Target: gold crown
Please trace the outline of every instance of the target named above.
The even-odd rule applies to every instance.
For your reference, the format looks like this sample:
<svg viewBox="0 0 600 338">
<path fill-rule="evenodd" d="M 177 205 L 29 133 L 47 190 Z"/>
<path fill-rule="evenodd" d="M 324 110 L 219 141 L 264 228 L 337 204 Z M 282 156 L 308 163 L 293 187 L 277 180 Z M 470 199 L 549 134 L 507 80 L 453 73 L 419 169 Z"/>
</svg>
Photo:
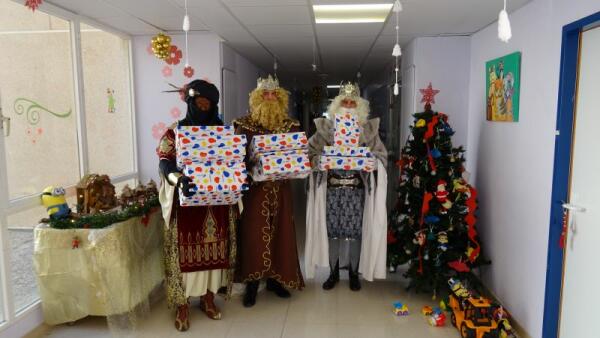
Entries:
<svg viewBox="0 0 600 338">
<path fill-rule="evenodd" d="M 267 78 L 260 78 L 260 76 L 257 80 L 257 89 L 268 90 L 275 90 L 279 88 L 279 82 L 277 78 L 273 78 L 270 74 Z"/>
<path fill-rule="evenodd" d="M 358 86 L 349 82 L 345 84 L 342 83 L 340 87 L 339 95 L 349 96 L 352 97 L 359 97 L 360 95 L 360 90 Z"/>
</svg>

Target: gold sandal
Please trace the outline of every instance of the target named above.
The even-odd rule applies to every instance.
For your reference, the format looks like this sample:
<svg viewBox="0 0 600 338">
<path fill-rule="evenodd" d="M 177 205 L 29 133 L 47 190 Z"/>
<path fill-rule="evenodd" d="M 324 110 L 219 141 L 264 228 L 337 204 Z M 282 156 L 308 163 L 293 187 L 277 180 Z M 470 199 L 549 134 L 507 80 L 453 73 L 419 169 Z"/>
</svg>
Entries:
<svg viewBox="0 0 600 338">
<path fill-rule="evenodd" d="M 178 306 L 176 312 L 176 316 L 174 325 L 177 330 L 182 332 L 188 330 L 190 326 L 189 321 L 189 305 L 187 302 L 186 304 Z"/>
<path fill-rule="evenodd" d="M 214 303 L 214 295 L 212 292 L 208 291 L 205 295 L 201 297 L 200 302 L 200 309 L 211 319 L 215 320 L 219 320 L 223 317 L 221 313 Z"/>
</svg>

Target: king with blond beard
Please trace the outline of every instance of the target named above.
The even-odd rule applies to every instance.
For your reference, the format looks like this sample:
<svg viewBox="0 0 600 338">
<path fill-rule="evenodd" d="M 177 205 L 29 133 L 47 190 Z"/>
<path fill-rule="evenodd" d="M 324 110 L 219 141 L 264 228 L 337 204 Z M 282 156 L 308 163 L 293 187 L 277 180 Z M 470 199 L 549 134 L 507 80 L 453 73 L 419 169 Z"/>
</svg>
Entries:
<svg viewBox="0 0 600 338">
<path fill-rule="evenodd" d="M 255 304 L 260 281 L 266 279 L 266 289 L 273 292 L 278 296 L 284 298 L 291 297 L 289 289 L 303 289 L 304 283 L 299 264 L 293 216 L 293 203 L 290 183 L 286 180 L 277 181 L 252 182 L 249 189 L 243 196 L 243 211 L 238 233 L 238 264 L 236 274 L 236 280 L 247 284 L 243 304 L 248 308 Z M 258 79 L 257 87 L 250 95 L 250 112 L 245 116 L 233 121 L 237 134 L 245 134 L 250 145 L 254 135 L 295 132 L 299 130 L 299 122 L 288 117 L 288 92 L 279 86 L 278 80 L 270 76 L 265 79 Z M 249 172 L 254 164 L 248 157 L 245 163 Z"/>
</svg>

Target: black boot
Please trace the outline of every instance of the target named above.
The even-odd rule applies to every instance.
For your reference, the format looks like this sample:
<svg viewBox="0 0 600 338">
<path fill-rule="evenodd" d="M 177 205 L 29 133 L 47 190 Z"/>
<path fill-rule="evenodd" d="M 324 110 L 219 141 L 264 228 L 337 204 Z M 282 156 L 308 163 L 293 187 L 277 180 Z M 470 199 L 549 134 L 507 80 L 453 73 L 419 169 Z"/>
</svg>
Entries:
<svg viewBox="0 0 600 338">
<path fill-rule="evenodd" d="M 243 305 L 246 307 L 251 307 L 255 305 L 256 301 L 257 293 L 259 285 L 259 281 L 251 281 L 246 284 L 246 291 L 243 300 Z"/>
<path fill-rule="evenodd" d="M 266 287 L 268 291 L 271 291 L 275 293 L 278 297 L 283 298 L 290 298 L 291 296 L 290 292 L 287 290 L 277 281 L 274 279 L 271 278 L 267 279 Z"/>
<path fill-rule="evenodd" d="M 359 276 L 358 269 L 354 271 L 353 271 L 351 266 L 349 266 L 349 285 L 351 290 L 354 291 L 358 291 L 361 289 L 361 285 L 359 280 Z"/>
<path fill-rule="evenodd" d="M 327 280 L 323 283 L 322 288 L 325 290 L 330 290 L 334 288 L 335 286 L 339 281 L 339 261 L 337 261 L 335 267 L 331 269 L 330 274 L 330 275 Z"/>
</svg>

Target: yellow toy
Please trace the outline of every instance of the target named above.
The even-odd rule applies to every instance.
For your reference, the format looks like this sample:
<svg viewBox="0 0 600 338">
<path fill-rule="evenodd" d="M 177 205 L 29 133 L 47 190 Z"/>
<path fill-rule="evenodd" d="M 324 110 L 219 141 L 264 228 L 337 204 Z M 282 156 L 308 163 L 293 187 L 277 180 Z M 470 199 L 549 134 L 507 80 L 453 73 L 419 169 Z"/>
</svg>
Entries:
<svg viewBox="0 0 600 338">
<path fill-rule="evenodd" d="M 405 316 L 409 315 L 409 312 L 408 307 L 404 304 L 400 302 L 396 302 L 393 304 L 394 308 L 394 314 L 398 316 Z"/>
<path fill-rule="evenodd" d="M 433 309 L 429 306 L 424 306 L 422 309 L 422 314 L 426 316 L 431 315 L 433 313 Z"/>
<path fill-rule="evenodd" d="M 49 216 L 53 219 L 58 219 L 65 218 L 69 216 L 71 212 L 70 208 L 68 206 L 65 195 L 65 189 L 61 187 L 57 187 L 49 186 L 44 189 L 41 196 L 42 203 L 47 210 Z"/>
</svg>

